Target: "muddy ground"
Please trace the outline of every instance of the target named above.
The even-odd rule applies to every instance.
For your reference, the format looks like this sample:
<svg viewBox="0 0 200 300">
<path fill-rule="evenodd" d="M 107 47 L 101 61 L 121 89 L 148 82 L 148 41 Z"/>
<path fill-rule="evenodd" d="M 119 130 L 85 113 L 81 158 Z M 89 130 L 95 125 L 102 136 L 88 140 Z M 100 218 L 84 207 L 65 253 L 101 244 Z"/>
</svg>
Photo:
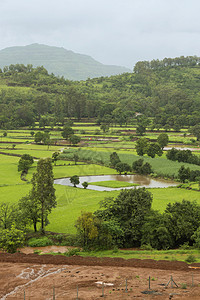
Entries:
<svg viewBox="0 0 200 300">
<path fill-rule="evenodd" d="M 118 258 L 113 259 L 109 258 L 93 258 L 69 257 L 46 255 L 40 256 L 33 254 L 10 254 L 0 253 L 0 299 L 35 299 L 39 300 L 48 299 L 53 299 L 54 294 L 56 299 L 77 299 L 82 300 L 87 299 L 92 300 L 103 299 L 144 299 L 178 299 L 193 299 L 195 300 L 200 299 L 200 264 L 194 264 L 190 266 L 183 262 L 172 262 L 162 261 L 156 262 L 152 260 L 137 260 L 135 259 L 125 260 Z M 168 287 L 165 285 L 170 281 L 171 275 L 178 287 L 169 283 Z M 149 275 L 151 279 L 149 288 Z M 102 289 L 102 281 L 105 285 Z M 126 289 L 126 279 L 127 281 L 127 292 Z M 78 288 L 78 298 L 77 295 L 77 286 Z"/>
</svg>

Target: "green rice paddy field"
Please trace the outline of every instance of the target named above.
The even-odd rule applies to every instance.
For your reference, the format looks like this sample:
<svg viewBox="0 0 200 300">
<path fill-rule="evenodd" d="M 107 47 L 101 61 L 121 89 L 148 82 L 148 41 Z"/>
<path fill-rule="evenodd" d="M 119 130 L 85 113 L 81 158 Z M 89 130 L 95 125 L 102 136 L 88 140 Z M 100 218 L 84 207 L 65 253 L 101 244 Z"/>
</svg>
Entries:
<svg viewBox="0 0 200 300">
<path fill-rule="evenodd" d="M 6 138 L 3 135 L 4 131 L 0 129 L 0 151 L 11 156 L 0 154 L 0 203 L 7 202 L 16 204 L 19 199 L 27 194 L 31 188 L 30 181 L 33 173 L 36 169 L 37 161 L 40 158 L 51 157 L 53 152 L 63 150 L 64 146 L 54 146 L 40 145 L 32 144 L 34 138 L 30 135 L 32 130 L 8 130 Z M 87 148 L 69 148 L 65 154 L 65 160 L 58 161 L 56 166 L 53 167 L 55 178 L 70 177 L 74 175 L 82 176 L 91 175 L 101 175 L 116 174 L 115 170 L 98 164 L 109 165 L 109 157 L 111 152 L 116 151 L 119 155 L 121 160 L 131 165 L 138 157 L 134 149 L 135 143 L 120 137 L 118 132 L 116 136 L 119 137 L 119 142 L 105 141 L 95 141 L 96 138 L 95 131 L 100 129 L 98 125 L 93 124 L 77 123 L 73 127 L 82 138 L 85 138 L 81 131 L 82 130 L 94 137 L 87 142 Z M 55 185 L 57 200 L 57 206 L 49 216 L 50 222 L 46 230 L 64 233 L 75 233 L 74 223 L 82 211 L 95 211 L 99 206 L 99 202 L 106 197 L 116 197 L 120 191 L 106 192 L 101 192 L 58 185 Z M 200 204 L 200 192 L 198 191 L 176 188 L 168 188 L 164 189 L 151 189 L 153 196 L 153 208 L 163 212 L 168 202 L 182 201 L 183 199 L 192 201 L 195 200 Z M 144 160 L 151 164 L 155 173 L 164 177 L 176 174 L 182 163 L 167 161 L 165 154 L 160 158 L 150 158 L 144 155 Z M 27 182 L 22 181 L 17 169 L 19 158 L 11 155 L 15 154 L 20 155 L 27 153 L 36 158 L 34 163 L 27 176 Z M 175 141 L 190 142 L 190 136 L 184 137 L 184 129 L 181 133 L 168 132 L 170 141 Z M 77 151 L 81 161 L 90 157 L 90 164 L 78 162 L 76 166 L 72 160 L 74 152 Z M 111 128 L 110 136 L 114 137 L 117 130 L 135 130 L 134 125 L 126 128 L 122 127 Z M 61 139 L 61 130 L 50 131 L 51 138 Z M 106 186 L 117 187 L 123 183 L 113 182 L 102 183 Z M 147 133 L 146 137 L 152 139 L 156 139 L 159 133 L 154 132 L 152 133 Z M 191 169 L 200 169 L 200 166 L 183 164 Z M 37 132 L 39 128 L 36 128 L 32 131 Z M 200 151 L 195 152 L 198 156 Z M 106 133 L 105 137 L 110 135 Z"/>
<path fill-rule="evenodd" d="M 82 211 L 95 211 L 99 206 L 99 202 L 106 197 L 116 197 L 120 191 L 106 192 L 100 192 L 59 185 L 55 185 L 57 200 L 57 207 L 52 212 L 49 218 L 50 222 L 46 229 L 52 231 L 63 233 L 75 233 L 74 223 Z M 28 182 L 21 181 L 17 168 L 19 157 L 17 157 L 0 154 L 0 203 L 7 202 L 14 204 L 22 197 L 26 195 L 31 188 L 30 180 L 34 171 L 35 171 L 37 162 L 35 161 L 33 166 L 30 169 L 27 178 Z M 80 162 L 76 165 L 70 160 L 58 161 L 56 166 L 53 167 L 54 171 L 54 177 L 56 178 L 69 177 L 73 175 L 83 176 L 88 175 L 100 175 L 115 174 L 116 171 L 107 167 L 95 164 L 88 164 Z M 186 200 L 196 200 L 200 205 L 200 192 L 185 189 L 175 188 L 168 188 L 164 189 L 151 189 L 153 196 L 153 208 L 163 212 L 168 202 L 172 202 Z M 39 145 L 33 145 L 21 144 L 14 149 L 16 150 L 4 149 L 6 153 L 13 153 L 21 154 L 28 153 L 38 158 L 43 157 L 50 157 L 54 151 L 58 151 L 61 147 L 53 147 L 47 150 L 47 146 Z M 120 153 L 124 158 L 127 157 L 127 161 L 130 161 L 130 152 L 121 151 Z M 158 164 L 164 161 L 169 162 L 163 158 L 163 160 L 155 159 Z"/>
</svg>

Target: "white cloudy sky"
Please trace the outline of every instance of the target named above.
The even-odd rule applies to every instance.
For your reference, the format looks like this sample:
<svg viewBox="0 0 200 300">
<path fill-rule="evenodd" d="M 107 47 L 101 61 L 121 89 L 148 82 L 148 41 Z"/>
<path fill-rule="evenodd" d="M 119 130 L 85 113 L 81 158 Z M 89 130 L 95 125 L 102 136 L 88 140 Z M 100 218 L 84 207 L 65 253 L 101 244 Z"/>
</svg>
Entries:
<svg viewBox="0 0 200 300">
<path fill-rule="evenodd" d="M 132 69 L 137 60 L 148 60 L 167 57 L 194 55 L 200 56 L 200 0 L 0 0 L 0 49 L 12 46 L 21 45 L 27 45 L 33 43 L 38 43 L 63 47 L 78 53 L 87 54 L 99 61 L 105 64 L 113 64 L 126 66 Z"/>
</svg>

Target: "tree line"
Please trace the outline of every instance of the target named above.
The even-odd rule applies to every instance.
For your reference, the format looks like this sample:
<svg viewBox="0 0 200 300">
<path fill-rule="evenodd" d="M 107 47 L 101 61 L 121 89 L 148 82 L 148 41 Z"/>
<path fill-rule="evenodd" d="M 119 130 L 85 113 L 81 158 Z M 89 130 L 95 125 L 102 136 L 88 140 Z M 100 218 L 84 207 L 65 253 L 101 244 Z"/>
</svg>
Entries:
<svg viewBox="0 0 200 300">
<path fill-rule="evenodd" d="M 194 56 L 189 56 L 183 57 L 185 56 L 179 56 L 181 57 L 171 58 L 164 58 L 163 60 L 155 59 L 157 60 L 154 59 L 150 61 L 140 61 L 135 64 L 134 69 L 135 74 L 145 70 L 156 70 L 169 67 L 196 67 L 194 66 L 200 67 L 200 57 Z"/>
<path fill-rule="evenodd" d="M 179 69 L 166 68 L 163 73 L 162 68 L 150 68 L 147 72 L 146 68 L 141 68 L 140 72 L 127 73 L 115 76 L 90 79 L 84 81 L 76 82 L 67 80 L 62 77 L 57 77 L 53 74 L 48 74 L 44 67 L 40 67 L 34 68 L 30 65 L 25 66 L 20 64 L 7 66 L 0 73 L 0 79 L 8 88 L 1 88 L 0 95 L 0 128 L 9 129 L 26 126 L 33 126 L 35 122 L 42 122 L 47 126 L 63 125 L 67 119 L 95 118 L 98 124 L 109 126 L 135 124 L 138 120 L 136 112 L 142 114 L 147 120 L 151 117 L 151 122 L 145 125 L 145 121 L 141 126 L 151 127 L 152 130 L 161 128 L 179 130 L 183 127 L 192 127 L 200 123 L 200 97 L 199 78 L 189 62 L 183 69 L 183 64 L 179 63 Z M 199 64 L 195 57 L 193 60 Z"/>
<path fill-rule="evenodd" d="M 86 249 L 107 249 L 115 247 L 140 247 L 140 246 L 157 249 L 166 249 L 179 247 L 184 244 L 200 246 L 199 240 L 200 236 L 200 207 L 196 202 L 192 202 L 185 200 L 181 202 L 169 203 L 163 213 L 153 210 L 152 205 L 153 198 L 151 193 L 144 188 L 138 188 L 140 189 L 122 190 L 116 198 L 105 198 L 100 204 L 100 208 L 93 213 L 89 212 L 82 212 L 76 223 L 77 232 L 80 245 Z"/>
<path fill-rule="evenodd" d="M 167 151 L 166 155 L 167 159 L 174 161 L 183 162 L 191 164 L 200 165 L 200 157 L 192 153 L 192 151 L 188 149 L 186 150 L 180 150 L 173 147 L 173 148 Z"/>
</svg>

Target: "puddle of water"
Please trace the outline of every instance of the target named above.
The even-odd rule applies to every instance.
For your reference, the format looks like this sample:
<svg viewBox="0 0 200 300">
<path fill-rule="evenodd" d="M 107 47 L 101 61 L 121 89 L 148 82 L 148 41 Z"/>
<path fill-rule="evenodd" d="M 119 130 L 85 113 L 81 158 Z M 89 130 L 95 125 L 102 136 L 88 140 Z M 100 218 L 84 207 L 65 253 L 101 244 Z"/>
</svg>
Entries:
<svg viewBox="0 0 200 300">
<path fill-rule="evenodd" d="M 111 191 L 125 189 L 139 188 L 143 187 L 148 188 L 166 188 L 172 186 L 177 186 L 177 183 L 173 182 L 166 181 L 159 179 L 153 179 L 150 177 L 142 175 L 104 175 L 100 176 L 85 176 L 79 177 L 79 181 L 80 181 L 79 185 L 76 186 L 79 188 L 83 188 L 82 183 L 86 181 L 87 183 L 93 182 L 108 181 L 112 180 L 123 181 L 130 183 L 139 184 L 139 186 L 132 186 L 120 188 L 112 188 L 99 186 L 91 185 L 88 186 L 87 189 L 99 191 Z M 70 181 L 70 178 L 61 178 L 63 179 L 58 179 L 54 180 L 54 183 L 57 184 L 69 186 L 73 186 Z"/>
</svg>

